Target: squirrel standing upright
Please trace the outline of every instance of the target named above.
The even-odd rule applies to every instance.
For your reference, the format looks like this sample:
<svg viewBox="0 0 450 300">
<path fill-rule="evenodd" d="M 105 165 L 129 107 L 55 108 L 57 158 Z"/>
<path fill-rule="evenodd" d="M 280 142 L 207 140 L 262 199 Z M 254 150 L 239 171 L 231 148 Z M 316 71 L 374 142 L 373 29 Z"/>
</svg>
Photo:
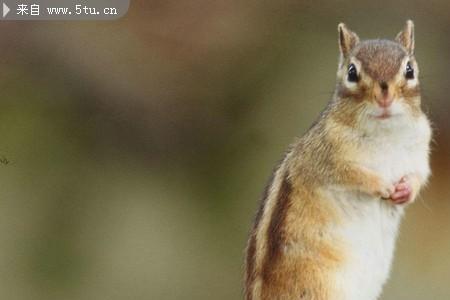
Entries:
<svg viewBox="0 0 450 300">
<path fill-rule="evenodd" d="M 412 21 L 408 21 L 395 40 L 361 40 L 342 23 L 338 25 L 340 56 L 334 96 L 313 126 L 291 146 L 281 163 L 274 172 L 271 181 L 267 187 L 248 242 L 246 262 L 245 297 L 249 300 L 372 300 L 378 298 L 389 275 L 399 224 L 406 205 L 413 202 L 430 175 L 429 154 L 431 131 L 428 119 L 422 111 L 418 77 L 419 71 L 414 54 L 414 27 Z"/>
</svg>

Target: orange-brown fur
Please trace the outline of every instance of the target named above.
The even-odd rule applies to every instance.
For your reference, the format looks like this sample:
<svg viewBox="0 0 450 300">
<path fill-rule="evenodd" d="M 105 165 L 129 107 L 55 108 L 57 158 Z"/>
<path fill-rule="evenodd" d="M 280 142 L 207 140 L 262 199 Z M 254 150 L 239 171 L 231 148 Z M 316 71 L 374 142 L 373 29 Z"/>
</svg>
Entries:
<svg viewBox="0 0 450 300">
<path fill-rule="evenodd" d="M 382 181 L 368 170 L 364 170 L 340 159 L 342 152 L 349 152 L 351 147 L 347 147 L 335 138 L 342 135 L 339 127 L 323 129 L 333 122 L 335 111 L 330 111 L 328 116 L 324 118 L 292 148 L 279 170 L 285 170 L 273 179 L 279 183 L 279 189 L 268 193 L 267 197 L 276 196 L 277 204 L 271 212 L 268 229 L 261 238 L 266 246 L 264 254 L 260 253 L 261 265 L 254 263 L 258 256 L 256 243 L 257 225 L 253 232 L 249 242 L 247 254 L 247 276 L 246 299 L 272 300 L 277 299 L 338 299 L 325 296 L 333 291 L 328 276 L 346 257 L 339 245 L 339 240 L 327 233 L 327 229 L 338 224 L 340 220 L 334 211 L 334 207 L 328 202 L 325 195 L 321 193 L 320 186 L 331 183 L 349 185 L 372 194 L 382 195 L 385 187 Z M 259 276 L 261 280 L 255 290 L 255 282 Z M 262 212 L 258 212 L 259 220 L 262 216 Z"/>
</svg>

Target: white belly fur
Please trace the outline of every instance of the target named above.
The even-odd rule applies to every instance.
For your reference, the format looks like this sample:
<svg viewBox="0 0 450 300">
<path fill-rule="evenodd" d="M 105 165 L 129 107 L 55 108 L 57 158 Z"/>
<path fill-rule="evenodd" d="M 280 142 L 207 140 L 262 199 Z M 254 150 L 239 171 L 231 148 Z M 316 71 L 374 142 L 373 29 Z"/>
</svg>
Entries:
<svg viewBox="0 0 450 300">
<path fill-rule="evenodd" d="M 329 187 L 328 192 L 335 201 L 337 209 L 342 216 L 343 222 L 336 230 L 336 235 L 346 249 L 346 259 L 343 267 L 338 271 L 335 282 L 337 291 L 341 291 L 343 300 L 374 300 L 378 298 L 389 275 L 399 224 L 404 211 L 404 206 L 396 206 L 387 201 L 380 200 L 359 192 L 342 189 L 338 187 Z M 399 181 L 401 177 L 412 173 L 417 174 L 425 181 L 429 174 L 428 157 L 428 143 L 430 135 L 428 124 L 425 119 L 413 125 L 407 126 L 402 130 L 383 134 L 368 141 L 367 149 L 361 149 L 363 154 L 357 162 L 375 171 L 388 181 L 394 183 Z"/>
<path fill-rule="evenodd" d="M 345 261 L 343 266 L 336 275 L 336 289 L 342 293 L 344 300 L 372 300 L 377 299 L 388 276 L 390 269 L 395 246 L 395 242 L 401 217 L 403 213 L 403 208 L 395 207 L 391 204 L 355 192 L 352 196 L 348 193 L 343 193 L 334 198 L 344 207 L 341 211 L 345 219 L 341 227 L 337 229 L 337 233 L 345 248 Z M 356 206 L 350 202 L 359 201 Z"/>
</svg>

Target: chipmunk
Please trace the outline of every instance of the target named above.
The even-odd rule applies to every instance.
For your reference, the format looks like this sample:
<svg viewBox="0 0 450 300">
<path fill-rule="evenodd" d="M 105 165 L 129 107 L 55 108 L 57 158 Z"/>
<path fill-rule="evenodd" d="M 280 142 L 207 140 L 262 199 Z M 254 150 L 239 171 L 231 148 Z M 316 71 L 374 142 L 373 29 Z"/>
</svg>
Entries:
<svg viewBox="0 0 450 300">
<path fill-rule="evenodd" d="M 248 242 L 246 260 L 245 299 L 250 300 L 370 300 L 378 298 L 389 275 L 399 225 L 406 206 L 413 202 L 430 175 L 429 154 L 431 131 L 428 119 L 422 110 L 418 76 L 419 70 L 414 54 L 414 26 L 412 21 L 408 21 L 394 41 L 381 39 L 360 41 L 359 37 L 342 23 L 338 25 L 340 55 L 334 96 L 313 126 L 293 144 L 273 174 L 271 181 L 267 187 Z"/>
</svg>

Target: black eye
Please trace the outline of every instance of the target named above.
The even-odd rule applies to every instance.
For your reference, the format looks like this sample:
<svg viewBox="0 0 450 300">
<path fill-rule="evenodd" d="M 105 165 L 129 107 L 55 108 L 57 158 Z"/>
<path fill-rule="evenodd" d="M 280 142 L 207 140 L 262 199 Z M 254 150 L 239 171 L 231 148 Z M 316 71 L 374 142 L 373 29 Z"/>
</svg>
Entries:
<svg viewBox="0 0 450 300">
<path fill-rule="evenodd" d="M 411 65 L 409 61 L 406 66 L 405 77 L 407 79 L 413 79 L 414 77 L 414 70 Z"/>
<path fill-rule="evenodd" d="M 350 64 L 348 68 L 348 81 L 351 82 L 356 82 L 360 79 L 358 77 L 356 68 L 354 64 Z"/>
</svg>

